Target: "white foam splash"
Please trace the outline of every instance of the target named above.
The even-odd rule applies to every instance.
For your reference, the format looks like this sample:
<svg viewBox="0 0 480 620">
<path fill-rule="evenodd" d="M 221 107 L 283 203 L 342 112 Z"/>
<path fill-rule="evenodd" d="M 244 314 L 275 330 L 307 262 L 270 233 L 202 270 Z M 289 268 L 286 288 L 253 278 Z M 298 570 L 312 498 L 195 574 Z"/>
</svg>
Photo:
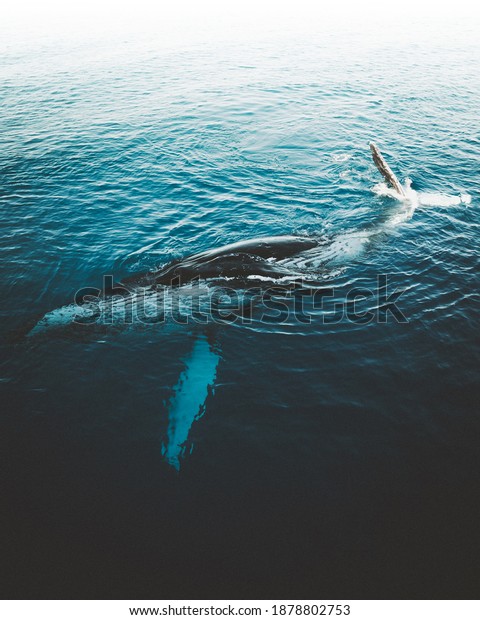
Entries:
<svg viewBox="0 0 480 620">
<path fill-rule="evenodd" d="M 351 158 L 351 154 L 343 153 L 339 153 L 337 154 L 333 154 L 332 157 L 333 161 L 341 163 L 341 162 L 345 162 L 349 160 Z"/>
<path fill-rule="evenodd" d="M 467 205 L 471 203 L 471 196 L 467 193 L 462 193 L 459 195 L 451 195 L 439 192 L 417 192 L 411 188 L 411 179 L 406 179 L 404 185 L 405 196 L 403 196 L 382 182 L 374 186 L 372 190 L 377 196 L 385 196 L 403 202 L 409 202 L 415 208 L 418 206 L 432 206 L 445 207 L 458 206 L 462 204 Z"/>
<path fill-rule="evenodd" d="M 471 203 L 471 197 L 469 194 L 463 193 L 458 196 L 454 196 L 441 193 L 433 193 L 421 192 L 418 194 L 419 198 L 419 204 L 423 206 L 435 206 L 444 207 L 457 206 L 463 204 L 467 205 Z"/>
<path fill-rule="evenodd" d="M 418 203 L 418 193 L 410 187 L 410 183 L 406 182 L 403 187 L 404 187 L 405 195 L 401 194 L 394 189 L 389 187 L 383 182 L 382 182 L 375 185 L 371 190 L 378 196 L 389 197 L 400 202 L 409 202 L 415 205 L 419 204 Z"/>
</svg>

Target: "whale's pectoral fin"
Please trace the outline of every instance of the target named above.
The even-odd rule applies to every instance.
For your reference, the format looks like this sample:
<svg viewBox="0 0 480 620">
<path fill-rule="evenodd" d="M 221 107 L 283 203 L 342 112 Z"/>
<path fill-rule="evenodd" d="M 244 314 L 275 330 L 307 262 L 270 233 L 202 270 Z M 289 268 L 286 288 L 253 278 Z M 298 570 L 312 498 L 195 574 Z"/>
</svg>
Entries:
<svg viewBox="0 0 480 620">
<path fill-rule="evenodd" d="M 375 164 L 377 168 L 382 175 L 385 179 L 400 195 L 405 196 L 405 192 L 402 186 L 388 165 L 385 161 L 382 155 L 376 146 L 372 141 L 369 145 L 372 153 L 372 157 Z"/>
</svg>

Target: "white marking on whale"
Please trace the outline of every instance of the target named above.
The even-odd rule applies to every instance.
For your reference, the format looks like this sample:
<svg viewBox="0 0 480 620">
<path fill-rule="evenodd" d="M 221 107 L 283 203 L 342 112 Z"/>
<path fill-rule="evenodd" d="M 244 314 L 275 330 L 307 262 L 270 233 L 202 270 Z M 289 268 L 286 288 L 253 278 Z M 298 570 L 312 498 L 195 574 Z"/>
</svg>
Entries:
<svg viewBox="0 0 480 620">
<path fill-rule="evenodd" d="M 168 419 L 168 426 L 165 439 L 162 445 L 162 455 L 168 464 L 179 472 L 180 466 L 180 459 L 185 454 L 189 434 L 193 423 L 203 415 L 205 408 L 205 402 L 214 384 L 218 365 L 220 357 L 209 344 L 206 337 L 202 335 L 197 338 L 189 356 L 184 359 L 185 369 L 181 374 L 173 391 L 174 392 L 169 404 Z"/>
</svg>

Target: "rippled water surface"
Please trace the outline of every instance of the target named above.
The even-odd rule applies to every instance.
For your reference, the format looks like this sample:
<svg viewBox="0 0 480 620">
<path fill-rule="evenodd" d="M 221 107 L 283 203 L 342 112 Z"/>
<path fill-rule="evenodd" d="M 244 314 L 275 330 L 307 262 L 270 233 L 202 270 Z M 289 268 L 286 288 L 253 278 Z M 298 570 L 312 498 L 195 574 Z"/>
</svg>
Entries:
<svg viewBox="0 0 480 620">
<path fill-rule="evenodd" d="M 128 40 L 115 43 L 6 48 L 0 61 L 1 138 L 2 272 L 2 475 L 7 597 L 205 598 L 476 597 L 478 593 L 479 444 L 478 393 L 478 277 L 480 106 L 479 48 L 460 44 L 363 46 L 352 41 L 327 40 L 162 49 Z M 306 299 L 310 321 L 262 322 L 255 316 L 243 323 L 126 325 L 72 325 L 70 320 L 38 333 L 29 333 L 44 315 L 72 303 L 75 291 L 86 286 L 101 287 L 105 273 L 116 279 L 160 267 L 177 258 L 250 237 L 294 234 L 325 240 L 322 259 L 300 265 L 334 296 L 322 308 Z M 380 180 L 367 147 L 375 139 L 400 179 L 410 176 L 420 204 L 410 211 L 374 187 Z M 334 320 L 334 305 L 355 288 L 374 292 L 362 308 L 374 317 L 371 321 Z M 389 292 L 402 292 L 397 304 L 407 321 L 383 312 L 378 280 L 387 274 Z"/>
</svg>

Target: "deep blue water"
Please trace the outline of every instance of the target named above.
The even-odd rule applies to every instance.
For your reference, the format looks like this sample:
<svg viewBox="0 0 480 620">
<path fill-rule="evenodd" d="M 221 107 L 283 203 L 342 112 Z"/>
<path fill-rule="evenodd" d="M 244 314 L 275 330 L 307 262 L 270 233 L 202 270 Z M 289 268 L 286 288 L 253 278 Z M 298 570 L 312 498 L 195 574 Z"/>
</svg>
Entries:
<svg viewBox="0 0 480 620">
<path fill-rule="evenodd" d="M 478 597 L 479 563 L 478 275 L 480 107 L 479 48 L 457 44 L 365 47 L 333 41 L 211 46 L 160 51 L 131 43 L 7 49 L 0 60 L 2 249 L 2 485 L 3 589 L 6 597 L 203 598 Z M 309 308 L 310 322 L 264 322 L 256 316 L 243 323 L 132 325 L 75 325 L 68 321 L 30 333 L 44 315 L 72 303 L 75 291 L 86 286 L 101 287 L 104 273 L 118 279 L 167 264 L 170 260 L 252 236 L 302 234 L 325 240 L 325 252 L 303 268 L 305 274 L 334 293 L 330 306 Z M 355 287 L 375 291 L 378 276 L 386 274 L 407 322 L 397 322 L 390 312 L 382 321 L 376 294 L 362 307 L 374 313 L 373 321 L 331 320 L 333 305 Z M 412 211 L 372 189 L 380 180 L 367 148 L 375 140 L 400 178 L 411 176 L 420 204 Z"/>
</svg>

